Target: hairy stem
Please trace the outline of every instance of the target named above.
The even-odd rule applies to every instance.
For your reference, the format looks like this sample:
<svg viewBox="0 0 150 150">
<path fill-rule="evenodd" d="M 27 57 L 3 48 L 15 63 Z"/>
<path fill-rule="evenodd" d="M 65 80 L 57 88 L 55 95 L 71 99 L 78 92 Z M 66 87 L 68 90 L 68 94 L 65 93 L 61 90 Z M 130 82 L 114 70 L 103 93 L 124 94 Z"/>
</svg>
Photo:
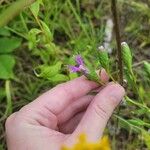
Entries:
<svg viewBox="0 0 150 150">
<path fill-rule="evenodd" d="M 117 62 L 118 60 L 119 75 L 119 81 L 122 86 L 123 84 L 123 69 L 122 56 L 121 43 L 120 30 L 118 18 L 118 15 L 116 3 L 117 3 L 116 0 L 112 0 L 112 5 L 111 5 L 113 17 L 114 22 L 114 26 L 116 35 L 117 51 L 118 58 Z"/>
<path fill-rule="evenodd" d="M 19 0 L 11 4 L 11 6 L 10 6 L 0 14 L 0 19 L 1 17 L 0 23 L 0 27 L 2 27 L 6 25 L 15 17 L 26 7 L 30 5 L 37 0 Z"/>
</svg>

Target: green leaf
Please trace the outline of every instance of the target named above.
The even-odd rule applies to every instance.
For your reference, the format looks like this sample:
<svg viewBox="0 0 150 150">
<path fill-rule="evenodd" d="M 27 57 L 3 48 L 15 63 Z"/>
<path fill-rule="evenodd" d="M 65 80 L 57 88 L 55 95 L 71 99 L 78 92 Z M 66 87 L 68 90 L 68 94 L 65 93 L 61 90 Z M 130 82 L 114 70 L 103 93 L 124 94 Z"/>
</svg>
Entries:
<svg viewBox="0 0 150 150">
<path fill-rule="evenodd" d="M 48 80 L 54 83 L 62 82 L 67 81 L 70 79 L 66 76 L 62 74 L 56 74 L 56 75 L 50 78 L 48 78 Z"/>
<path fill-rule="evenodd" d="M 53 36 L 49 28 L 45 22 L 41 21 L 40 21 L 42 25 L 44 31 L 44 35 L 45 34 L 48 41 L 52 41 L 53 40 Z"/>
<path fill-rule="evenodd" d="M 0 38 L 0 53 L 4 53 L 2 54 L 7 53 L 11 52 L 17 48 L 21 45 L 21 40 L 17 38 Z"/>
<path fill-rule="evenodd" d="M 41 77 L 47 79 L 48 79 L 54 76 L 60 72 L 61 68 L 62 62 L 57 62 L 56 64 L 51 66 L 45 65 L 41 65 L 35 68 L 35 73 L 37 77 Z"/>
<path fill-rule="evenodd" d="M 38 40 L 37 41 L 37 36 L 40 32 L 41 34 L 41 30 L 37 29 L 38 28 L 34 28 L 30 30 L 27 37 L 28 37 L 28 42 L 29 40 L 28 45 L 30 50 L 36 47 Z"/>
<path fill-rule="evenodd" d="M 148 76 L 149 78 L 150 76 L 150 63 L 149 63 L 145 61 L 144 62 L 144 69 Z"/>
<path fill-rule="evenodd" d="M 5 36 L 10 36 L 11 35 L 9 30 L 8 30 L 5 28 L 0 28 L 0 35 Z"/>
<path fill-rule="evenodd" d="M 135 119 L 130 119 L 127 121 L 136 126 L 145 126 L 150 127 L 150 124 L 147 123 L 137 118 Z"/>
<path fill-rule="evenodd" d="M 13 70 L 15 64 L 15 60 L 13 56 L 9 55 L 0 55 L 0 79 L 9 79 L 14 77 Z"/>
<path fill-rule="evenodd" d="M 31 8 L 31 11 L 35 17 L 37 17 L 39 12 L 40 6 L 40 5 L 39 1 L 36 1 L 36 2 L 32 4 L 30 10 Z"/>
<path fill-rule="evenodd" d="M 41 30 L 40 30 L 36 28 L 32 28 L 29 32 L 28 34 L 29 38 L 31 36 L 35 36 L 39 34 L 40 32 L 41 34 Z"/>
</svg>

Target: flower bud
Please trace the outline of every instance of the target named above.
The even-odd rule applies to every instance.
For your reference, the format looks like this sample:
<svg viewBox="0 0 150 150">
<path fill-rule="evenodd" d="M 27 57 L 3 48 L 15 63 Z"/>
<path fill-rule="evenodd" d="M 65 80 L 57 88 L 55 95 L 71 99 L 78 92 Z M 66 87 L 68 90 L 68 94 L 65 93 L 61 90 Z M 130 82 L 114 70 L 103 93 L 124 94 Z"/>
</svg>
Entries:
<svg viewBox="0 0 150 150">
<path fill-rule="evenodd" d="M 129 71 L 132 71 L 132 56 L 131 51 L 127 43 L 125 42 L 124 42 L 120 45 L 122 46 L 122 50 L 123 60 L 124 64 Z"/>
<path fill-rule="evenodd" d="M 99 49 L 98 54 L 99 61 L 101 65 L 101 67 L 102 67 L 107 71 L 109 71 L 109 59 L 108 54 L 104 47 L 102 46 L 101 46 L 97 49 Z"/>
</svg>

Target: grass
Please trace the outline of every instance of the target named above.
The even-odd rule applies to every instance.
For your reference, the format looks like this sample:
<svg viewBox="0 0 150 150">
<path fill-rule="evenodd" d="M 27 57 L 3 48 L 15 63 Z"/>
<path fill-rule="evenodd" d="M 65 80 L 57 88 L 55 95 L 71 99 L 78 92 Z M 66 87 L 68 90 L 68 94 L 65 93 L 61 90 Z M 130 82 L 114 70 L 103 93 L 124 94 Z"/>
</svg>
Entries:
<svg viewBox="0 0 150 150">
<path fill-rule="evenodd" d="M 87 64 L 96 67 L 97 64 L 91 64 L 95 58 L 95 52 L 98 46 L 102 45 L 104 41 L 106 21 L 111 17 L 111 8 L 109 0 L 94 1 L 86 0 L 81 1 L 61 0 L 43 0 L 43 4 L 39 3 L 40 8 L 38 12 L 38 6 L 28 7 L 15 18 L 6 26 L 0 30 L 0 38 L 6 37 L 11 38 L 16 37 L 22 41 L 19 47 L 9 53 L 15 58 L 16 64 L 13 70 L 14 77 L 0 80 L 0 150 L 6 149 L 4 127 L 5 120 L 10 113 L 18 110 L 23 106 L 33 100 L 44 91 L 59 83 L 49 72 L 49 65 L 55 69 L 56 62 L 63 62 L 61 69 L 57 66 L 58 72 L 55 73 L 61 75 L 60 82 L 71 79 L 77 76 L 68 73 L 65 65 L 73 63 L 71 58 L 74 54 L 81 53 L 84 57 Z M 120 106 L 120 114 L 115 113 L 108 125 L 106 133 L 107 132 L 112 140 L 112 145 L 113 149 L 120 149 L 124 150 L 143 149 L 147 147 L 149 143 L 144 140 L 145 135 L 143 131 L 148 131 L 150 124 L 149 118 L 150 104 L 149 100 L 150 96 L 150 80 L 143 68 L 143 60 L 149 61 L 150 55 L 149 50 L 150 40 L 150 24 L 149 26 L 150 18 L 149 5 L 148 0 L 135 0 L 131 2 L 128 0 L 119 0 L 119 8 L 121 28 L 121 40 L 127 42 L 130 46 L 132 50 L 134 62 L 133 65 L 133 70 L 136 74 L 137 80 L 138 94 L 132 90 L 132 86 L 128 85 L 127 93 L 130 98 L 126 98 L 124 104 Z M 115 57 L 116 55 L 114 35 L 110 44 L 113 49 L 113 53 L 110 55 L 114 74 L 117 70 L 115 66 Z M 0 7 L 0 13 L 13 2 L 4 1 Z M 116 128 L 117 120 L 119 120 L 119 124 L 117 131 L 113 129 Z M 39 79 L 34 73 L 34 68 L 40 77 Z M 44 65 L 44 69 L 40 68 Z"/>
</svg>

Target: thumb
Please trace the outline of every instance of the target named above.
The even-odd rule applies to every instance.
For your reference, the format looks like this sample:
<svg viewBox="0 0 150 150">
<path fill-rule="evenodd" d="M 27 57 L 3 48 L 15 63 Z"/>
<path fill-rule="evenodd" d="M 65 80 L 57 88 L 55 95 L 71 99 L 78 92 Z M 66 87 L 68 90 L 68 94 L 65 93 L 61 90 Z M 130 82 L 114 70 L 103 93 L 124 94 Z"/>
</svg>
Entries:
<svg viewBox="0 0 150 150">
<path fill-rule="evenodd" d="M 90 141 L 97 141 L 102 135 L 106 125 L 109 119 L 117 105 L 119 104 L 123 97 L 125 93 L 123 87 L 118 84 L 113 83 L 109 83 L 100 93 L 97 94 L 88 108 L 86 112 L 78 126 L 72 135 L 76 137 L 77 135 L 81 133 L 85 133 Z"/>
</svg>

